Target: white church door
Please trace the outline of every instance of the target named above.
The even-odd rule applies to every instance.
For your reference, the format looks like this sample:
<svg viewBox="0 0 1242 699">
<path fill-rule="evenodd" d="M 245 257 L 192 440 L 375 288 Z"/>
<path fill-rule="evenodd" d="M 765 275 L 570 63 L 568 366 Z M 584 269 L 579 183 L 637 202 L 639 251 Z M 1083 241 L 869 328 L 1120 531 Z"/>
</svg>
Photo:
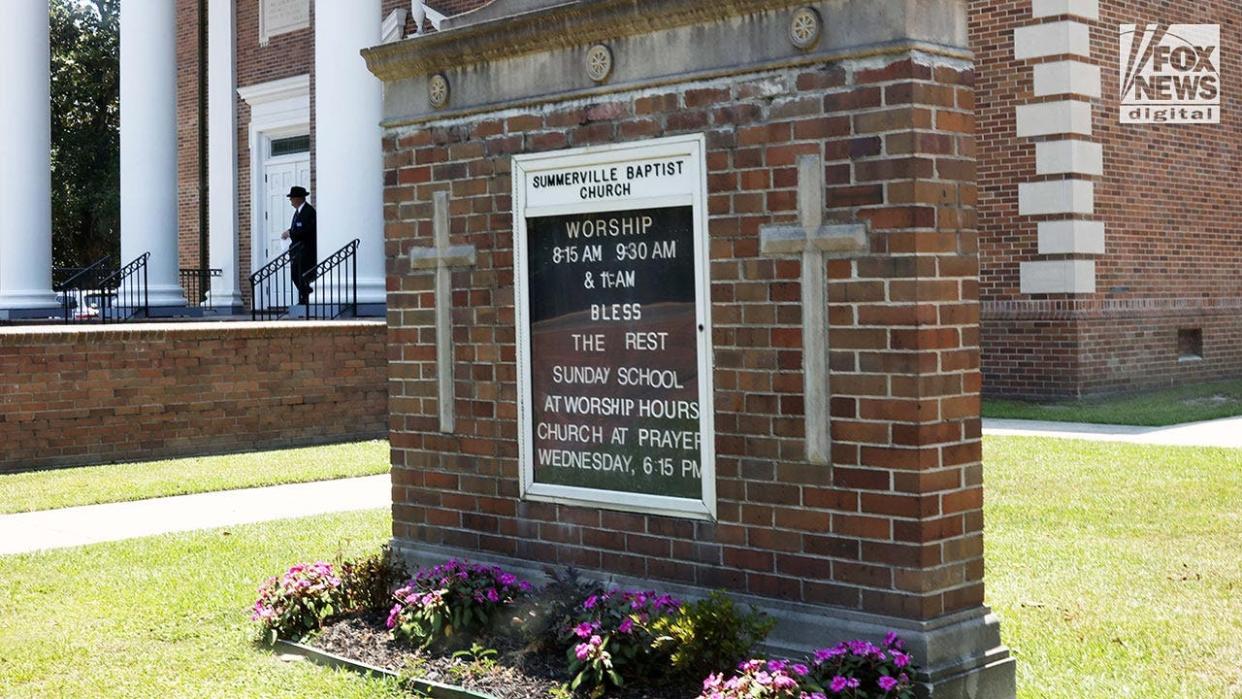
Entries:
<svg viewBox="0 0 1242 699">
<path fill-rule="evenodd" d="M 289 241 L 281 239 L 282 233 L 289 228 L 294 213 L 287 197 L 291 187 L 298 186 L 310 189 L 310 161 L 308 136 L 272 140 L 272 155 L 264 162 L 264 235 L 262 254 L 264 263 L 273 259 L 289 248 Z"/>
</svg>

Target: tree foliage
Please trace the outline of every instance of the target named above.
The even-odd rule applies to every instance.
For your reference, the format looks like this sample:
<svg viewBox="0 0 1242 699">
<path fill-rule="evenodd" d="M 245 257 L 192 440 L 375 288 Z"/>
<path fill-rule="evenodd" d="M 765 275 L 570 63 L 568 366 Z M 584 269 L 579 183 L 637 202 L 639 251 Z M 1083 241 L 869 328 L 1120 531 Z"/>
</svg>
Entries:
<svg viewBox="0 0 1242 699">
<path fill-rule="evenodd" d="M 56 267 L 83 267 L 102 256 L 119 254 L 119 0 L 53 0 L 50 4 L 51 62 L 53 254 Z"/>
</svg>

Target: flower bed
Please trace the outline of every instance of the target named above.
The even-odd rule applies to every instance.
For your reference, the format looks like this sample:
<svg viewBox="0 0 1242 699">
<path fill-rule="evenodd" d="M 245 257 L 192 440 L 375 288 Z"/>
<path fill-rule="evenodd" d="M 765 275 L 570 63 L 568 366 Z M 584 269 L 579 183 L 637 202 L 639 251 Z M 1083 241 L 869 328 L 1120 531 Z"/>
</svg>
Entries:
<svg viewBox="0 0 1242 699">
<path fill-rule="evenodd" d="M 573 571 L 548 571 L 552 582 L 539 589 L 500 568 L 454 560 L 407 575 L 389 554 L 356 561 L 302 564 L 264 583 L 252 614 L 267 640 L 280 637 L 417 680 L 447 683 L 502 699 L 613 697 L 620 699 L 828 699 L 913 698 L 913 667 L 901 641 L 891 633 L 882 646 L 859 640 L 823 649 L 801 661 L 752 657 L 755 649 L 770 631 L 774 623 L 756 610 L 742 611 L 722 592 L 689 604 L 655 591 L 611 588 L 580 580 Z"/>
</svg>

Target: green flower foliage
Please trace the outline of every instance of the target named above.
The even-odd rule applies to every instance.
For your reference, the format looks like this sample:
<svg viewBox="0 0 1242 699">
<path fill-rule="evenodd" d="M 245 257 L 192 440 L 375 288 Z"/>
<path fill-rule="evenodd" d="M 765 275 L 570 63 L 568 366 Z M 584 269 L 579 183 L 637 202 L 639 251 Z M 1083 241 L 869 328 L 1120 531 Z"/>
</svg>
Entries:
<svg viewBox="0 0 1242 699">
<path fill-rule="evenodd" d="M 742 660 L 750 657 L 755 647 L 765 639 L 775 626 L 775 620 L 754 609 L 744 613 L 724 591 L 713 591 L 708 598 L 685 605 L 677 616 L 659 618 L 655 624 L 657 634 L 665 638 L 672 651 L 670 657 L 670 673 L 681 680 L 697 680 L 721 669 L 734 667 Z"/>
</svg>

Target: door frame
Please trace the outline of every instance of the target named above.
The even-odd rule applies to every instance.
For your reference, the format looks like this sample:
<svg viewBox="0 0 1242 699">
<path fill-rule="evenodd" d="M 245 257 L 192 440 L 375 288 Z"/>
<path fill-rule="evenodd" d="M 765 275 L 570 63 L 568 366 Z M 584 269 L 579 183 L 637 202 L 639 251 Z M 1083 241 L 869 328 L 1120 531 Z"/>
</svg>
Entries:
<svg viewBox="0 0 1242 699">
<path fill-rule="evenodd" d="M 263 214 L 266 210 L 266 199 L 262 178 L 265 166 L 272 159 L 268 157 L 272 140 L 311 134 L 310 121 L 309 74 L 295 76 L 239 88 L 237 93 L 251 108 L 249 128 L 250 230 L 251 265 L 249 275 L 256 271 L 267 261 L 262 254 L 265 247 L 266 233 L 263 228 Z M 313 157 L 310 164 L 313 179 Z"/>
</svg>

